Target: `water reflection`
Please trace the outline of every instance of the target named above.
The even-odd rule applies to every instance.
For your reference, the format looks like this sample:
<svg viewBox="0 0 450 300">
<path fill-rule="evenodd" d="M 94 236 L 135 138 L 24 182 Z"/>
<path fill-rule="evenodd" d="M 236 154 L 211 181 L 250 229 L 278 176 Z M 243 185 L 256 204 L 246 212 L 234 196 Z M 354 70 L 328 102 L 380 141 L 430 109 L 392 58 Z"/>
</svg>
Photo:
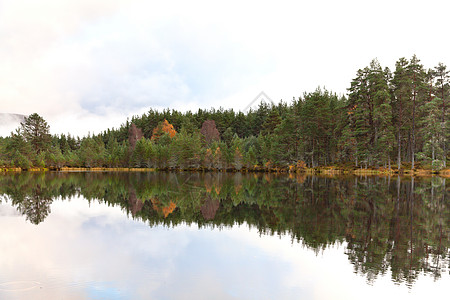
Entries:
<svg viewBox="0 0 450 300">
<path fill-rule="evenodd" d="M 327 177 L 283 176 L 252 174 L 247 175 L 215 173 L 198 174 L 148 173 L 53 173 L 43 174 L 23 173 L 11 175 L 0 176 L 0 194 L 33 224 L 43 223 L 49 214 L 52 201 L 57 198 L 66 199 L 81 196 L 90 201 L 96 201 L 113 206 L 119 206 L 132 218 L 146 223 L 151 226 L 162 225 L 172 227 L 182 224 L 194 224 L 200 227 L 231 227 L 236 224 L 247 224 L 265 235 L 289 235 L 293 241 L 301 243 L 317 253 L 331 245 L 345 244 L 347 257 L 357 273 L 362 274 L 371 282 L 390 271 L 391 281 L 412 285 L 422 272 L 438 279 L 447 272 L 449 264 L 449 228 L 450 222 L 449 183 L 443 178 L 342 177 L 338 178 Z"/>
</svg>

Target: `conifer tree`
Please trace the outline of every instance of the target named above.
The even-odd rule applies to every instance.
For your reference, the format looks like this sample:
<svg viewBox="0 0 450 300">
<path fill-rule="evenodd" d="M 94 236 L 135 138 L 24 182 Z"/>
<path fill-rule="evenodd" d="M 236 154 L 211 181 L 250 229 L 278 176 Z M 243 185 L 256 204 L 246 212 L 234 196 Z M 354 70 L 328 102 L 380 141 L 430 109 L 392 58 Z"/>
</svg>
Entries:
<svg viewBox="0 0 450 300">
<path fill-rule="evenodd" d="M 51 137 L 49 131 L 49 126 L 45 120 L 40 116 L 36 113 L 35 113 L 25 118 L 23 122 L 21 122 L 21 131 L 26 141 L 30 143 L 33 150 L 37 153 L 39 153 L 48 149 L 50 145 Z"/>
<path fill-rule="evenodd" d="M 262 129 L 263 134 L 272 134 L 277 126 L 281 123 L 281 118 L 277 109 L 275 108 L 277 107 L 272 107 L 272 108 L 269 113 L 263 124 Z"/>
<path fill-rule="evenodd" d="M 406 112 L 408 111 L 410 96 L 411 96 L 410 89 L 410 82 L 407 70 L 408 62 L 405 58 L 400 58 L 396 63 L 396 68 L 391 83 L 392 83 L 393 93 L 394 97 L 393 102 L 395 114 L 397 139 L 397 165 L 399 170 L 401 167 L 402 155 L 402 151 L 404 142 L 405 130 L 408 126 L 409 122 Z"/>
<path fill-rule="evenodd" d="M 430 161 L 434 169 L 439 169 L 444 167 L 445 157 L 443 156 L 444 152 L 442 140 L 445 135 L 444 131 L 446 128 L 441 125 L 441 112 L 440 107 L 442 104 L 442 100 L 436 96 L 433 100 L 425 104 L 423 108 L 425 117 L 421 121 L 422 127 L 420 133 L 424 137 L 425 141 L 423 151 L 418 153 L 418 158 L 422 159 L 426 161 Z"/>
<path fill-rule="evenodd" d="M 449 133 L 448 124 L 447 102 L 450 95 L 450 70 L 447 70 L 447 66 L 440 62 L 434 69 L 434 75 L 436 82 L 436 92 L 437 96 L 441 99 L 442 103 L 442 113 L 441 128 L 442 126 L 444 136 L 442 138 L 443 159 L 443 163 L 444 169 L 446 166 L 447 149 L 450 148 L 447 146 Z"/>
<path fill-rule="evenodd" d="M 358 70 L 357 76 L 353 81 L 350 90 L 349 98 L 350 108 L 349 112 L 352 116 L 352 125 L 355 138 L 357 142 L 357 153 L 360 161 L 365 163 L 365 166 L 375 164 L 377 156 L 384 164 L 389 158 L 390 152 L 392 149 L 392 134 L 392 126 L 391 128 L 392 113 L 389 89 L 387 80 L 389 71 L 383 69 L 377 60 L 372 60 L 369 67 Z M 388 138 L 384 138 L 385 134 Z"/>
<path fill-rule="evenodd" d="M 411 167 L 413 170 L 415 165 L 416 137 L 416 112 L 417 106 L 421 104 L 422 98 L 421 100 L 420 95 L 424 88 L 425 84 L 425 74 L 424 70 L 423 65 L 420 64 L 420 60 L 414 55 L 411 59 L 408 66 L 408 71 L 410 75 L 412 96 L 412 126 L 411 157 Z"/>
</svg>

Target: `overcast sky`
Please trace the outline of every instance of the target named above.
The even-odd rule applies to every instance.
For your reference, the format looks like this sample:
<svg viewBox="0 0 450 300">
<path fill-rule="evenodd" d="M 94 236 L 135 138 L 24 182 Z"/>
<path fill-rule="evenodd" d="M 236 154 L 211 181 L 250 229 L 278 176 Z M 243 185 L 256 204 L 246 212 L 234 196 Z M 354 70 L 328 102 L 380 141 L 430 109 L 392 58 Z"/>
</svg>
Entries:
<svg viewBox="0 0 450 300">
<path fill-rule="evenodd" d="M 391 0 L 369 1 L 324 0 L 319 1 L 200 1 L 94 0 L 0 0 L 0 112 L 7 113 L 29 114 L 36 112 L 47 120 L 53 133 L 69 132 L 76 135 L 86 135 L 88 131 L 97 133 L 109 127 L 119 127 L 129 116 L 142 114 L 151 108 L 160 109 L 196 110 L 200 108 L 222 107 L 242 110 L 263 90 L 275 103 L 281 99 L 288 101 L 321 86 L 339 94 L 345 94 L 357 70 L 368 65 L 374 57 L 383 65 L 393 69 L 396 59 L 416 54 L 426 67 L 434 67 L 439 62 L 450 63 L 449 18 L 450 4 L 446 1 L 399 1 Z"/>
</svg>

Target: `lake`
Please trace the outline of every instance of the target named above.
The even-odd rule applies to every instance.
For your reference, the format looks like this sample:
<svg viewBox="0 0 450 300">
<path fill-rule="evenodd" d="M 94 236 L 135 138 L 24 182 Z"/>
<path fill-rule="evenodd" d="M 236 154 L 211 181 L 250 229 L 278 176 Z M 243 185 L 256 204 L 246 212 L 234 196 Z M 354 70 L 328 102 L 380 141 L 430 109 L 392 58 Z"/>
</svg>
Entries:
<svg viewBox="0 0 450 300">
<path fill-rule="evenodd" d="M 440 177 L 420 178 L 405 177 L 349 176 L 324 177 L 300 175 L 205 173 L 102 173 L 98 172 L 60 173 L 28 173 L 0 174 L 0 299 L 296 299 L 423 299 L 427 297 L 443 297 L 450 292 L 450 237 L 450 181 Z"/>
</svg>

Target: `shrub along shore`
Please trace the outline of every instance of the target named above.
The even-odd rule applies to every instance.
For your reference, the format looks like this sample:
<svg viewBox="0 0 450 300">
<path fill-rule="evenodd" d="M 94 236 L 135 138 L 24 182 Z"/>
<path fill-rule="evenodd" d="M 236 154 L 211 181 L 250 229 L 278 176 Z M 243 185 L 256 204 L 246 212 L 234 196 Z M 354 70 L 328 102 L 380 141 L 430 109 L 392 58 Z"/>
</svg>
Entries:
<svg viewBox="0 0 450 300">
<path fill-rule="evenodd" d="M 167 168 L 163 169 L 147 168 L 121 168 L 95 167 L 91 168 L 77 167 L 66 167 L 56 168 L 52 167 L 50 168 L 31 168 L 27 169 L 17 168 L 0 168 L 0 172 L 6 173 L 11 172 L 55 172 L 53 171 L 60 172 L 155 172 L 159 171 L 166 172 L 231 172 L 254 173 L 267 173 L 290 174 L 294 174 L 296 173 L 310 175 L 354 175 L 358 176 L 373 175 L 382 175 L 391 176 L 395 175 L 410 176 L 438 176 L 448 178 L 450 178 L 450 169 L 446 169 L 438 171 L 427 169 L 414 169 L 416 170 L 404 169 L 400 170 L 379 168 L 380 169 L 348 168 L 322 167 L 312 168 L 306 168 L 298 169 L 294 167 L 286 168 L 270 168 L 272 169 L 258 167 L 238 170 L 231 168 L 226 169 L 202 168 L 187 168 L 183 169 L 177 168 Z"/>
</svg>

